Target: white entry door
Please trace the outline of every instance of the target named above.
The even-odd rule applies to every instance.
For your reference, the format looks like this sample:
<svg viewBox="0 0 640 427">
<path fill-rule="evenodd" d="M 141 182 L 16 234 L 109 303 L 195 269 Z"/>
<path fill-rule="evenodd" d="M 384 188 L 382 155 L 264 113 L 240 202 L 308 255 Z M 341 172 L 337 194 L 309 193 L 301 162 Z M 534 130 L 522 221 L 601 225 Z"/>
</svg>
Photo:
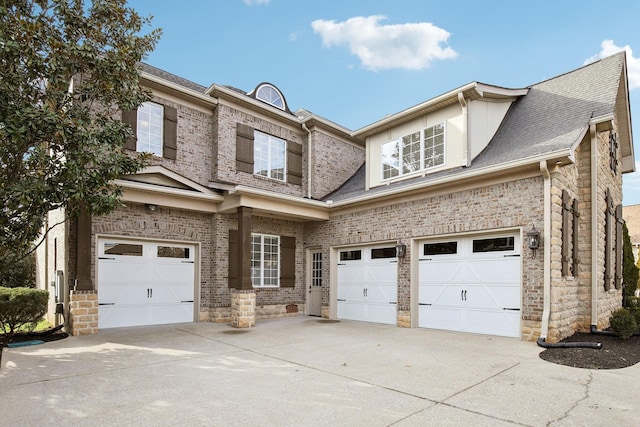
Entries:
<svg viewBox="0 0 640 427">
<path fill-rule="evenodd" d="M 310 267 L 309 273 L 310 281 L 308 289 L 308 296 L 307 303 L 308 315 L 313 316 L 322 316 L 322 296 L 323 276 L 322 272 L 323 266 L 323 255 L 322 251 L 317 250 L 311 252 L 309 257 Z"/>
<path fill-rule="evenodd" d="M 99 243 L 98 278 L 99 328 L 104 328 L 190 322 L 194 322 L 195 252 L 195 246 L 177 243 L 132 241 L 108 238 L 100 238 Z"/>
<path fill-rule="evenodd" d="M 449 239 L 444 241 L 426 241 L 420 244 L 419 273 L 419 326 L 431 328 L 514 337 L 520 337 L 521 282 L 520 237 L 516 234 L 469 237 Z"/>
<path fill-rule="evenodd" d="M 337 317 L 341 319 L 356 320 L 390 324 L 397 324 L 397 259 L 395 253 L 395 246 L 389 247 L 372 247 L 343 249 L 339 253 L 339 260 L 337 268 L 338 277 L 337 292 Z"/>
</svg>

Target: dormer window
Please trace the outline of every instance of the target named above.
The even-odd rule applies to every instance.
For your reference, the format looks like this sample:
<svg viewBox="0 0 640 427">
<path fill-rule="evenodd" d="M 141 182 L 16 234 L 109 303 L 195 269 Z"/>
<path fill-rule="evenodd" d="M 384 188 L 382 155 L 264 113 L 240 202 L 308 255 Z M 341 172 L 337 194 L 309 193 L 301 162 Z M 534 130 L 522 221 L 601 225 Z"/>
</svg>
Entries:
<svg viewBox="0 0 640 427">
<path fill-rule="evenodd" d="M 404 136 L 396 140 L 385 143 L 382 147 L 382 179 L 387 180 L 396 177 L 409 174 L 443 165 L 445 160 L 445 148 L 444 144 L 445 138 L 445 127 L 443 122 L 427 128 Z"/>
<path fill-rule="evenodd" d="M 285 104 L 284 99 L 281 93 L 273 86 L 269 84 L 263 84 L 257 88 L 255 98 L 262 101 L 282 110 L 285 110 Z"/>
</svg>

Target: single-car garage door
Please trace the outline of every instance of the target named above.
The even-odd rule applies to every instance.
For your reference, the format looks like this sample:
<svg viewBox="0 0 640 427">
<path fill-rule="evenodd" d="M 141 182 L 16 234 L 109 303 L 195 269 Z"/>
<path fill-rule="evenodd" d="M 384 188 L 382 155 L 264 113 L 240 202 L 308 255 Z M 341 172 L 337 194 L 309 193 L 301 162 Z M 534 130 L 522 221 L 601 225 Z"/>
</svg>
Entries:
<svg viewBox="0 0 640 427">
<path fill-rule="evenodd" d="M 337 317 L 341 319 L 364 321 L 391 324 L 397 324 L 397 263 L 395 246 L 384 247 L 348 248 L 339 251 L 339 259 L 337 269 Z"/>
<path fill-rule="evenodd" d="M 419 327 L 431 328 L 514 337 L 520 337 L 521 279 L 520 238 L 518 234 L 499 235 L 456 238 L 438 241 L 424 241 L 419 246 Z"/>
<path fill-rule="evenodd" d="M 132 241 L 109 238 L 100 238 L 99 243 L 98 278 L 99 328 L 104 328 L 190 322 L 194 322 L 195 246 L 177 243 Z"/>
</svg>

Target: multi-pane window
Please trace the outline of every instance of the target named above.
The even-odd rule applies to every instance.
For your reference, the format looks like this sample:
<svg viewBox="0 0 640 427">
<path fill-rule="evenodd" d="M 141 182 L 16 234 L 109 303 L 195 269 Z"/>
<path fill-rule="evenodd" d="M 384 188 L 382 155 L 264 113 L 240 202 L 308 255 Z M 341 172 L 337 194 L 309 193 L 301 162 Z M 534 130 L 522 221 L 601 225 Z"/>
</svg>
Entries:
<svg viewBox="0 0 640 427">
<path fill-rule="evenodd" d="M 322 286 L 322 252 L 314 252 L 312 255 L 312 272 L 311 270 L 312 275 L 311 279 L 312 279 L 311 285 L 317 287 Z"/>
<path fill-rule="evenodd" d="M 444 159 L 445 149 L 444 145 L 445 137 L 445 129 L 444 122 L 417 132 L 404 136 L 398 140 L 388 142 L 382 146 L 382 179 L 388 179 L 439 166 L 444 164 Z"/>
<path fill-rule="evenodd" d="M 137 151 L 142 152 L 148 152 L 161 157 L 163 153 L 163 117 L 164 113 L 162 105 L 157 104 L 150 102 L 145 102 L 138 108 L 137 117 Z"/>
<path fill-rule="evenodd" d="M 286 169 L 286 141 L 276 137 L 256 131 L 254 134 L 254 174 L 263 176 L 282 181 L 285 181 Z"/>
<path fill-rule="evenodd" d="M 257 234 L 252 234 L 251 255 L 251 275 L 253 287 L 279 287 L 280 265 L 280 236 Z"/>
</svg>

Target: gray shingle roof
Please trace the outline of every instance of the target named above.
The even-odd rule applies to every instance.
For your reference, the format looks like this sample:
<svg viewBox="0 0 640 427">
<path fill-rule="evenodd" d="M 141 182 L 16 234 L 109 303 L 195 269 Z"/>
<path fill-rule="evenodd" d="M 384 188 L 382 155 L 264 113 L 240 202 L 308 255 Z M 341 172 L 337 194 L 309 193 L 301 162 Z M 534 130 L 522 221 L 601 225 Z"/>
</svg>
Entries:
<svg viewBox="0 0 640 427">
<path fill-rule="evenodd" d="M 207 87 L 203 86 L 191 81 L 176 75 L 152 66 L 148 64 L 144 63 L 140 63 L 140 69 L 143 71 L 170 82 L 178 85 L 195 91 L 201 93 L 205 94 Z"/>
<path fill-rule="evenodd" d="M 527 95 L 521 97 L 513 103 L 498 130 L 488 145 L 472 162 L 471 166 L 466 168 L 456 168 L 365 190 L 365 173 L 357 173 L 346 183 L 337 190 L 324 198 L 339 201 L 369 194 L 381 193 L 464 173 L 474 169 L 487 168 L 519 160 L 571 149 L 587 132 L 590 118 L 613 113 L 617 94 L 625 58 L 622 52 L 545 81 L 532 85 Z"/>
</svg>

